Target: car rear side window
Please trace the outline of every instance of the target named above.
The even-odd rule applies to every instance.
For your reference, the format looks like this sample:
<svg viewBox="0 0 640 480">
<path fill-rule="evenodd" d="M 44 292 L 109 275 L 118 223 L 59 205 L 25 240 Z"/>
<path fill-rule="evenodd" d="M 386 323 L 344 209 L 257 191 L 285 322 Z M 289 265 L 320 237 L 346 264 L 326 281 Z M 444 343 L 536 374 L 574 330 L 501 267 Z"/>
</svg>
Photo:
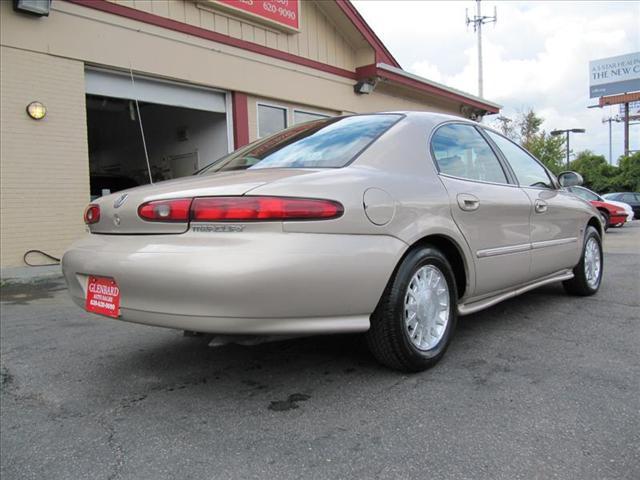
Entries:
<svg viewBox="0 0 640 480">
<path fill-rule="evenodd" d="M 472 125 L 454 124 L 447 124 L 437 129 L 432 138 L 431 143 L 432 151 L 440 173 L 466 179 L 480 181 L 498 183 L 508 183 L 505 173 L 497 157 L 483 137 Z"/>
<path fill-rule="evenodd" d="M 553 188 L 553 184 L 545 169 L 542 165 L 523 149 L 511 141 L 493 132 L 485 130 L 488 135 L 496 144 L 501 151 L 513 170 L 521 186 L 549 188 Z"/>
<path fill-rule="evenodd" d="M 202 170 L 200 174 L 208 174 L 226 171 L 269 168 L 340 168 L 349 163 L 375 140 L 403 117 L 399 114 L 373 114 L 329 118 L 300 124 L 253 143 L 230 154 Z"/>
</svg>

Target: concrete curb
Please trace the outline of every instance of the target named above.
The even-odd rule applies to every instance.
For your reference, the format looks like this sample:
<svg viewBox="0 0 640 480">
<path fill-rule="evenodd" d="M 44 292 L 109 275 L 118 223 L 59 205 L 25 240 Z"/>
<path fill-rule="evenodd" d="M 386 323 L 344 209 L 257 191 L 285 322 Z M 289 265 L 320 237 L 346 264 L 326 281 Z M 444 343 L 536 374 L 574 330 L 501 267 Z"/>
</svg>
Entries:
<svg viewBox="0 0 640 480">
<path fill-rule="evenodd" d="M 23 267 L 5 267 L 0 270 L 0 284 L 11 283 L 33 283 L 45 279 L 62 278 L 62 274 L 60 265 L 54 265 L 50 266 L 45 266 L 31 267 L 27 266 Z"/>
</svg>

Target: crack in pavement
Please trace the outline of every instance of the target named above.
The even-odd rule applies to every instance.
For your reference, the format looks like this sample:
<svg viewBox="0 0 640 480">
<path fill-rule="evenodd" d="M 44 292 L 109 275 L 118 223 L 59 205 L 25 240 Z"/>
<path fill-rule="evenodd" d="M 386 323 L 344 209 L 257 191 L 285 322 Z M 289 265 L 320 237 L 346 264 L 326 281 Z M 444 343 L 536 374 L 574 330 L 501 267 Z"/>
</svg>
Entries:
<svg viewBox="0 0 640 480">
<path fill-rule="evenodd" d="M 119 406 L 109 411 L 104 412 L 96 419 L 98 424 L 107 432 L 107 444 L 114 456 L 115 464 L 112 471 L 108 476 L 108 480 L 114 480 L 120 477 L 125 461 L 125 454 L 123 446 L 116 439 L 117 432 L 114 424 L 107 420 L 107 415 L 115 415 L 116 413 L 123 406 Z"/>
<path fill-rule="evenodd" d="M 108 480 L 114 480 L 120 477 L 126 461 L 126 454 L 123 445 L 117 441 L 117 430 L 115 424 L 109 419 L 118 415 L 123 411 L 146 400 L 149 394 L 163 391 L 170 392 L 183 389 L 189 386 L 195 386 L 207 383 L 207 378 L 204 377 L 199 379 L 186 382 L 175 383 L 167 385 L 156 385 L 149 388 L 143 393 L 126 397 L 120 399 L 115 407 L 104 411 L 96 417 L 96 423 L 107 433 L 107 444 L 112 452 L 114 457 L 114 462 L 113 471 L 108 475 Z"/>
</svg>

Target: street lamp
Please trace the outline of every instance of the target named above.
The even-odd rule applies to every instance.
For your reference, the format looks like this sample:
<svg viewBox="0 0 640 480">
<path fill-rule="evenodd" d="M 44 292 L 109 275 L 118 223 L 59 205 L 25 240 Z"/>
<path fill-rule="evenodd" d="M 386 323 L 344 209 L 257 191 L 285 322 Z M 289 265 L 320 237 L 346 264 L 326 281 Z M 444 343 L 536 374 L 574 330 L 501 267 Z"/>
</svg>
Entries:
<svg viewBox="0 0 640 480">
<path fill-rule="evenodd" d="M 569 155 L 570 155 L 569 138 L 570 133 L 585 133 L 586 129 L 576 128 L 571 129 L 560 129 L 551 131 L 549 135 L 556 136 L 566 134 L 566 163 L 568 169 L 570 160 Z"/>
</svg>

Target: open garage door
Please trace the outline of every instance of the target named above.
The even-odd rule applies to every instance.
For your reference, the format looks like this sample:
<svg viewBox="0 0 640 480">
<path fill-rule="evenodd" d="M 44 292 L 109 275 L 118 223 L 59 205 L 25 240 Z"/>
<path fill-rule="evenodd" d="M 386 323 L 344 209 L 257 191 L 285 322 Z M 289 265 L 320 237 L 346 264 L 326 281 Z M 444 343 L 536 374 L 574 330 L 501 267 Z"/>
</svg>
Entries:
<svg viewBox="0 0 640 480">
<path fill-rule="evenodd" d="M 149 183 L 149 170 L 154 182 L 190 175 L 229 152 L 231 148 L 230 135 L 230 120 L 227 110 L 226 94 L 219 91 L 137 76 L 133 83 L 129 74 L 87 68 L 85 76 L 91 191 L 92 198 L 134 186 Z M 142 123 L 149 160 L 149 169 L 146 160 L 140 123 Z"/>
</svg>

